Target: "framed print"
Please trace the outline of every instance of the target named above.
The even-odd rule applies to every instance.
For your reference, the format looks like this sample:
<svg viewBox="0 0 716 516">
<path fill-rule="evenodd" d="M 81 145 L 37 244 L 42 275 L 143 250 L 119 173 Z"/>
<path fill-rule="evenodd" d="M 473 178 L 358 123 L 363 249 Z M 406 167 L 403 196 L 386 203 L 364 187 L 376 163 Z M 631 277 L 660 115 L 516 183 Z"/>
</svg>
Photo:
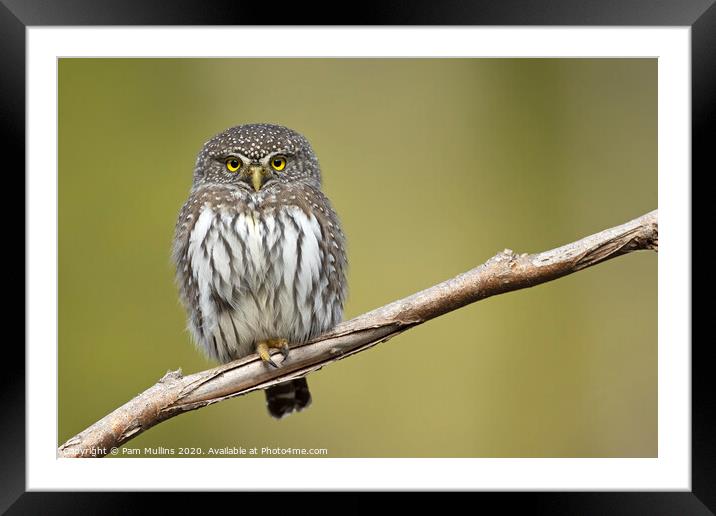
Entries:
<svg viewBox="0 0 716 516">
<path fill-rule="evenodd" d="M 691 339 L 691 167 L 706 169 L 713 110 L 715 8 L 708 2 L 661 4 L 658 9 L 628 2 L 614 12 L 587 2 L 531 13 L 508 3 L 391 10 L 348 28 L 329 19 L 319 25 L 265 26 L 263 15 L 231 5 L 214 6 L 220 22 L 197 7 L 166 14 L 96 3 L 77 10 L 7 2 L 2 11 L 9 148 L 24 148 L 27 193 L 26 350 L 8 376 L 3 507 L 21 514 L 51 504 L 101 503 L 87 491 L 124 491 L 130 505 L 134 491 L 366 490 L 537 491 L 566 513 L 615 510 L 696 514 L 713 508 L 713 430 L 707 362 Z"/>
</svg>

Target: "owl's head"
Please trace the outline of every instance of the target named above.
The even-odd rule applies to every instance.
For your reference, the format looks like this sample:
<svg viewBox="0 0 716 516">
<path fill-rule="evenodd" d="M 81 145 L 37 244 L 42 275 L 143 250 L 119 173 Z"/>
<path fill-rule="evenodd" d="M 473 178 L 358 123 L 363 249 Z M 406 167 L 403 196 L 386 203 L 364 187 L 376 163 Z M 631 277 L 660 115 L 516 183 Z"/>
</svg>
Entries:
<svg viewBox="0 0 716 516">
<path fill-rule="evenodd" d="M 266 191 L 283 184 L 300 181 L 319 187 L 321 182 L 319 163 L 311 146 L 307 139 L 297 132 L 283 126 L 267 124 L 248 124 L 228 128 L 205 143 L 197 158 L 194 174 L 194 187 L 210 184 L 232 184 L 251 192 Z"/>
</svg>

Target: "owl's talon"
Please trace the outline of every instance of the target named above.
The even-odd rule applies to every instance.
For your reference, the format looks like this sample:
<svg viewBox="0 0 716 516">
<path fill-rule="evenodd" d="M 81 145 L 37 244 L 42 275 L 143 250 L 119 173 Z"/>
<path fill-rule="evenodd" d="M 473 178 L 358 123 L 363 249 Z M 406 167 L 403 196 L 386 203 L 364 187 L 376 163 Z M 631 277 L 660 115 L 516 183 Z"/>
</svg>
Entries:
<svg viewBox="0 0 716 516">
<path fill-rule="evenodd" d="M 274 368 L 278 368 L 278 366 L 273 360 L 269 352 L 269 344 L 265 341 L 261 341 L 256 346 L 256 351 L 264 363 L 274 367 Z"/>
<path fill-rule="evenodd" d="M 280 367 L 273 360 L 269 352 L 270 348 L 280 349 L 285 361 L 288 356 L 289 352 L 288 340 L 284 339 L 270 339 L 268 340 L 259 342 L 256 346 L 256 350 L 263 362 L 275 368 Z"/>
</svg>

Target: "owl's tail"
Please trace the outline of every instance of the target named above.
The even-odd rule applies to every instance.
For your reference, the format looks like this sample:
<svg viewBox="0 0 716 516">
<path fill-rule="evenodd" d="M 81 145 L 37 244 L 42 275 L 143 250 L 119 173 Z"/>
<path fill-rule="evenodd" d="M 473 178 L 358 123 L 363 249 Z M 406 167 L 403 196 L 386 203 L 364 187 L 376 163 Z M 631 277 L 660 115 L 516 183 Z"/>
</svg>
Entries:
<svg viewBox="0 0 716 516">
<path fill-rule="evenodd" d="M 311 401 L 311 396 L 305 376 L 270 387 L 265 390 L 268 410 L 271 416 L 278 419 L 285 417 L 295 411 L 300 411 L 310 405 Z"/>
</svg>

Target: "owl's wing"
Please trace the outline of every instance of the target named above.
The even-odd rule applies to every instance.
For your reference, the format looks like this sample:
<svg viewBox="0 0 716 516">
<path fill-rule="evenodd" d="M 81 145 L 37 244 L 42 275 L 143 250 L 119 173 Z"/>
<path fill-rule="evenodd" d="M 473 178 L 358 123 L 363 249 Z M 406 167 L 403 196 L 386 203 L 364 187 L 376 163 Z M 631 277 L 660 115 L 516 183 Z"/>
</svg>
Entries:
<svg viewBox="0 0 716 516">
<path fill-rule="evenodd" d="M 333 324 L 337 324 L 342 318 L 343 308 L 347 295 L 347 265 L 346 240 L 338 217 L 327 197 L 318 189 L 304 184 L 300 195 L 295 196 L 299 203 L 301 208 L 315 217 L 321 229 L 322 237 L 319 243 L 322 260 L 321 268 L 327 275 L 328 285 L 321 293 L 324 303 L 331 303 L 333 307 Z"/>
<path fill-rule="evenodd" d="M 199 342 L 201 335 L 201 329 L 203 325 L 203 319 L 198 300 L 198 287 L 190 267 L 188 251 L 190 236 L 198 218 L 202 206 L 200 196 L 193 192 L 182 207 L 179 213 L 175 229 L 172 253 L 172 257 L 176 270 L 175 278 L 179 291 L 181 303 L 186 307 L 189 316 L 188 323 L 195 339 Z"/>
</svg>

